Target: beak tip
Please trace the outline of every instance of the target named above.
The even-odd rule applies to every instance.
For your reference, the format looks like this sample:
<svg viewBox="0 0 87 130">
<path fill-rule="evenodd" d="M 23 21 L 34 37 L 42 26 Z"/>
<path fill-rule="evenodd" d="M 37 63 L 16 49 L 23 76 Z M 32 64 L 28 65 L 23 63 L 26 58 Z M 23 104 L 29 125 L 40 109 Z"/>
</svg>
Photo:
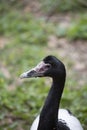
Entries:
<svg viewBox="0 0 87 130">
<path fill-rule="evenodd" d="M 21 76 L 18 78 L 23 79 L 23 77 Z"/>
<path fill-rule="evenodd" d="M 24 76 L 20 75 L 20 79 L 23 79 L 23 77 Z"/>
<path fill-rule="evenodd" d="M 24 73 L 20 75 L 20 79 L 26 78 L 27 77 L 26 73 Z"/>
</svg>

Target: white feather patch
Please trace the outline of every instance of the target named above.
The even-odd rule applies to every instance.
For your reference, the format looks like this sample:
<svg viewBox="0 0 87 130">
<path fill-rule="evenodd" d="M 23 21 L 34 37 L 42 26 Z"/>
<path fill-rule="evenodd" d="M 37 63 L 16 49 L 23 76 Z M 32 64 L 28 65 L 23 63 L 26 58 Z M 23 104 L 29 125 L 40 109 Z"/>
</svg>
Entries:
<svg viewBox="0 0 87 130">
<path fill-rule="evenodd" d="M 59 115 L 58 119 L 62 121 L 63 122 L 65 122 L 70 129 L 71 130 L 83 130 L 83 129 L 78 119 L 74 116 L 70 114 L 69 113 L 66 109 L 59 109 Z M 39 116 L 37 116 L 32 125 L 30 130 L 37 130 L 39 121 Z"/>
</svg>

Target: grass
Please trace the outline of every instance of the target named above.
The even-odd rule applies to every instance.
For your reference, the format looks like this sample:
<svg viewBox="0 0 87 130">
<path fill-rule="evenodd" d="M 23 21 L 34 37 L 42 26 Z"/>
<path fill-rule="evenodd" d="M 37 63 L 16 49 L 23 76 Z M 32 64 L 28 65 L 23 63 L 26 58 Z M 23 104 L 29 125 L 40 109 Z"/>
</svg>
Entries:
<svg viewBox="0 0 87 130">
<path fill-rule="evenodd" d="M 20 74 L 38 63 L 41 59 L 49 53 L 46 51 L 47 47 L 47 43 L 49 35 L 54 33 L 56 36 L 55 26 L 57 26 L 50 23 L 46 23 L 43 19 L 38 20 L 36 19 L 31 15 L 25 15 L 19 14 L 21 13 L 16 11 L 14 12 L 8 12 L 2 15 L 1 13 L 0 18 L 0 34 L 4 39 L 8 39 L 6 41 L 6 45 L 2 48 L 0 48 L 0 58 L 1 62 L 0 65 L 2 69 L 1 68 L 0 75 L 0 126 L 0 130 L 17 130 L 21 129 L 25 130 L 26 129 L 28 130 L 33 120 L 39 112 L 49 90 L 49 86 L 48 79 L 37 79 L 25 80 L 21 81 L 19 78 Z M 86 118 L 87 108 L 85 104 L 87 104 L 87 85 L 85 84 L 80 88 L 73 75 L 73 73 L 71 76 L 67 78 L 66 86 L 61 103 L 61 107 L 70 108 L 74 114 L 76 114 L 79 119 L 80 119 L 83 126 L 85 130 L 87 129 L 87 120 Z M 69 32 L 68 37 L 69 37 L 73 39 L 78 36 L 72 36 L 72 28 L 71 31 L 71 36 Z M 69 70 L 71 66 L 70 61 L 66 60 Z M 84 25 L 81 22 L 79 28 Z M 55 54 L 58 58 L 58 56 L 55 51 Z M 2 70 L 4 69 L 5 71 Z"/>
<path fill-rule="evenodd" d="M 71 11 L 75 12 L 79 12 L 85 9 L 86 9 L 87 6 L 86 1 L 81 2 L 81 1 L 76 0 L 72 1 L 66 0 L 63 1 L 59 0 L 53 0 L 55 1 L 49 0 L 51 1 L 47 0 L 43 0 L 45 1 L 40 0 L 41 2 L 42 8 L 46 13 L 50 14 L 51 13 L 55 13 L 53 14 L 60 12 L 73 12 Z"/>
<path fill-rule="evenodd" d="M 21 128 L 25 130 L 25 129 L 29 129 L 31 123 L 36 116 L 38 114 L 43 103 L 42 101 L 44 101 L 49 90 L 49 88 L 50 84 L 48 84 L 44 81 L 47 79 L 29 79 L 21 81 L 19 78 L 19 75 L 23 72 L 35 65 L 45 56 L 44 53 L 46 54 L 45 49 L 45 47 L 41 45 L 34 45 L 26 44 L 26 45 L 21 43 L 18 45 L 10 43 L 4 48 L 0 52 L 3 51 L 0 56 L 2 63 L 2 64 L 9 72 L 11 77 L 9 78 L 8 79 L 2 71 L 0 74 L 0 121 L 1 119 L 0 129 L 14 130 L 17 129 L 19 130 Z M 87 102 L 87 96 L 86 92 L 87 90 L 87 86 L 85 85 L 81 88 L 78 87 L 78 82 L 76 83 L 72 76 L 67 78 L 66 87 L 64 91 L 63 97 L 61 103 L 61 107 L 65 108 L 69 108 L 80 120 L 83 125 L 84 129 L 86 130 L 86 122 L 87 124 L 86 115 L 87 109 L 85 105 Z M 43 90 L 42 92 L 42 88 L 44 88 Z"/>
<path fill-rule="evenodd" d="M 81 15 L 79 20 L 78 18 L 76 21 L 73 21 L 69 29 L 68 28 L 67 37 L 70 38 L 72 40 L 82 39 L 85 40 L 87 39 L 87 17 L 86 16 L 87 14 L 83 14 L 85 15 Z"/>
<path fill-rule="evenodd" d="M 78 40 L 87 40 L 87 16 L 86 18 L 87 14 L 86 12 L 83 12 L 83 14 L 81 13 L 76 13 L 77 17 L 78 18 L 76 18 L 72 16 L 71 21 L 67 27 L 65 26 L 66 27 L 59 25 L 61 24 L 57 24 L 55 29 L 55 33 L 57 37 L 66 37 L 67 39 L 72 41 L 80 39 Z"/>
</svg>

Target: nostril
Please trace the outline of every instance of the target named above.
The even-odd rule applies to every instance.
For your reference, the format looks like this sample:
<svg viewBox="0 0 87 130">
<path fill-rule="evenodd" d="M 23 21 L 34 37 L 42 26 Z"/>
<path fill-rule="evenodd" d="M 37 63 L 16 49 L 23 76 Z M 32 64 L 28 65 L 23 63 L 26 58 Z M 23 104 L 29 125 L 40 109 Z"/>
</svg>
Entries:
<svg viewBox="0 0 87 130">
<path fill-rule="evenodd" d="M 33 70 L 26 75 L 30 76 L 33 75 L 35 72 L 35 70 Z"/>
</svg>

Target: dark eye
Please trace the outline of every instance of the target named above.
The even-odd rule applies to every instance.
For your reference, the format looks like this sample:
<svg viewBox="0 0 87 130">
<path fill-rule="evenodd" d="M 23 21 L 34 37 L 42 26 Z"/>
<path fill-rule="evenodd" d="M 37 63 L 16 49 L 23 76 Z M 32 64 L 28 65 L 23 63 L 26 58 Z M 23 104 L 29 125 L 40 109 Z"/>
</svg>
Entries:
<svg viewBox="0 0 87 130">
<path fill-rule="evenodd" d="M 48 69 L 51 68 L 51 64 L 47 64 L 46 66 Z"/>
</svg>

